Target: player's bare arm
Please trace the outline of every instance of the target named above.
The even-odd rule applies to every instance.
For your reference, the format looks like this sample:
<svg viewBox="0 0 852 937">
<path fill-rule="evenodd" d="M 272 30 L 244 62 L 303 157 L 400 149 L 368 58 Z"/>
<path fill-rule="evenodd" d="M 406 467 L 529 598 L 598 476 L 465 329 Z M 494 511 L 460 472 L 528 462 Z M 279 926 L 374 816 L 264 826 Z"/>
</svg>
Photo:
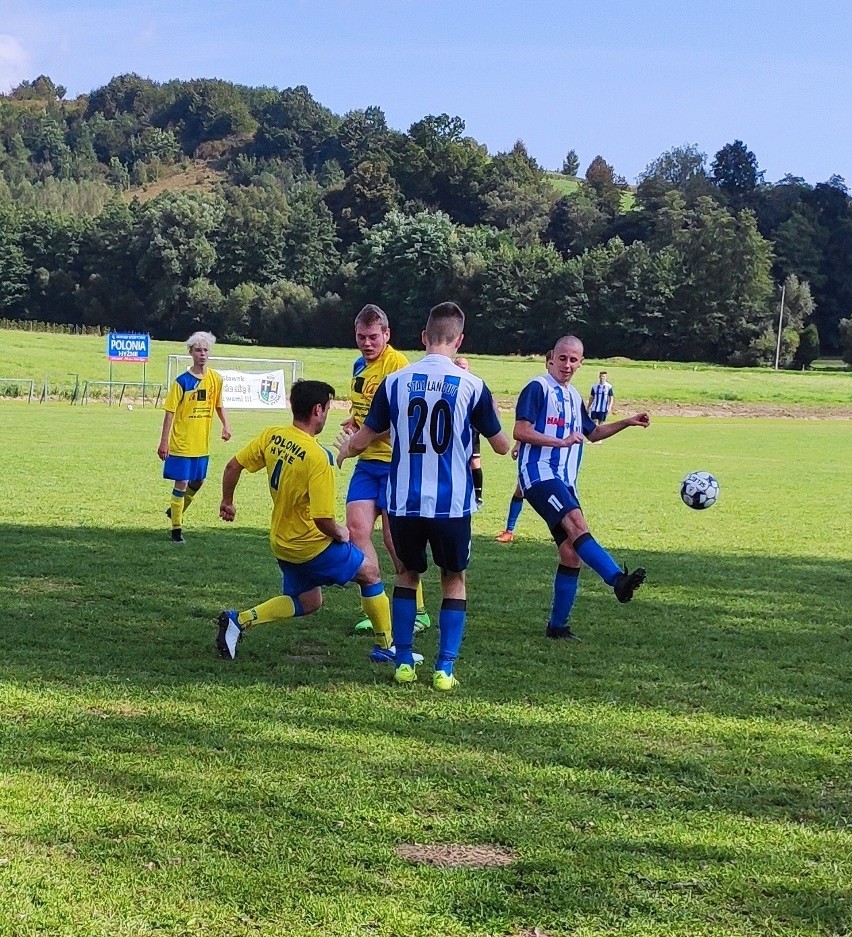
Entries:
<svg viewBox="0 0 852 937">
<path fill-rule="evenodd" d="M 244 467 L 233 457 L 227 464 L 223 472 L 222 487 L 222 496 L 219 513 L 222 520 L 232 522 L 236 516 L 236 509 L 233 503 L 234 494 Z"/>
<path fill-rule="evenodd" d="M 174 413 L 170 411 L 165 411 L 163 421 L 161 436 L 157 451 L 158 456 L 163 462 L 168 456 L 168 441 L 174 419 Z"/>
<path fill-rule="evenodd" d="M 333 518 L 326 518 L 314 517 L 313 520 L 319 530 L 324 534 L 336 542 L 345 543 L 349 542 L 350 538 L 350 533 L 348 527 L 340 524 Z"/>
<path fill-rule="evenodd" d="M 595 442 L 608 438 L 628 428 L 633 427 L 648 428 L 650 425 L 650 417 L 646 412 L 642 412 L 631 417 L 622 419 L 609 424 L 604 424 L 597 426 L 593 432 L 588 435 L 588 441 Z"/>
<path fill-rule="evenodd" d="M 232 435 L 227 414 L 224 407 L 217 407 L 216 411 L 222 425 L 221 437 L 223 441 L 228 441 Z"/>
<path fill-rule="evenodd" d="M 561 439 L 541 433 L 535 430 L 532 423 L 522 420 L 515 421 L 513 432 L 513 439 L 519 443 L 537 446 L 545 446 L 555 448 L 566 448 L 584 442 L 585 438 L 582 433 L 578 432 L 571 433 Z"/>
<path fill-rule="evenodd" d="M 353 434 L 341 432 L 335 441 L 334 446 L 338 449 L 337 464 L 339 468 L 346 459 L 358 456 L 380 435 L 365 425 Z"/>
<path fill-rule="evenodd" d="M 487 437 L 488 442 L 494 452 L 499 455 L 504 455 L 508 453 L 511 447 L 511 441 L 505 432 L 501 430 L 500 432 L 491 437 Z M 514 457 L 517 458 L 516 454 Z"/>
</svg>

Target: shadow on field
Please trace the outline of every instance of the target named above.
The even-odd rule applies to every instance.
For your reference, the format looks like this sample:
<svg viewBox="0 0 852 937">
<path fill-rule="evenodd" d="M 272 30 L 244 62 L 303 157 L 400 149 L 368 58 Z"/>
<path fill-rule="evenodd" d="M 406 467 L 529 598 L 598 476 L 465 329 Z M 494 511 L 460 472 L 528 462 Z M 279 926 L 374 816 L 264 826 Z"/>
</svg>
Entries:
<svg viewBox="0 0 852 937">
<path fill-rule="evenodd" d="M 572 624 L 584 643 L 552 643 L 542 637 L 551 597 L 554 550 L 545 544 L 523 543 L 508 547 L 477 539 L 469 581 L 468 629 L 458 670 L 466 697 L 501 702 L 514 700 L 604 703 L 676 711 L 830 721 L 847 711 L 849 695 L 848 658 L 852 636 L 852 576 L 847 564 L 816 559 L 657 553 L 617 557 L 632 567 L 641 563 L 648 568 L 648 580 L 631 604 L 622 606 L 590 570 L 584 570 Z M 233 665 L 218 660 L 212 648 L 215 618 L 222 607 L 247 607 L 275 594 L 280 582 L 264 531 L 239 529 L 190 531 L 186 546 L 171 545 L 165 532 L 0 526 L 0 610 L 16 637 L 6 644 L 3 667 L 7 679 L 34 680 L 108 678 L 143 688 L 197 682 L 267 683 L 276 687 L 386 681 L 389 670 L 365 665 L 370 639 L 349 637 L 352 623 L 361 617 L 357 589 L 327 589 L 324 609 L 308 618 L 259 629 L 247 636 Z M 437 623 L 440 591 L 433 570 L 426 577 L 427 605 Z M 436 649 L 436 626 L 418 641 L 429 665 Z"/>
</svg>

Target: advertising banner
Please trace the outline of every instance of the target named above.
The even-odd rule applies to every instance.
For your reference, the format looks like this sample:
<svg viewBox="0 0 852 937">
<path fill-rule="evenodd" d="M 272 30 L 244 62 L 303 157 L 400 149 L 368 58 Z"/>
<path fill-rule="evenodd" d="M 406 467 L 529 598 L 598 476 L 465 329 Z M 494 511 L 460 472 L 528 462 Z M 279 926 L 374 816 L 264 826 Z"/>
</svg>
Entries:
<svg viewBox="0 0 852 937">
<path fill-rule="evenodd" d="M 223 380 L 223 404 L 226 409 L 245 409 L 278 410 L 287 408 L 287 401 L 283 369 L 266 372 L 248 372 L 217 369 Z"/>
</svg>

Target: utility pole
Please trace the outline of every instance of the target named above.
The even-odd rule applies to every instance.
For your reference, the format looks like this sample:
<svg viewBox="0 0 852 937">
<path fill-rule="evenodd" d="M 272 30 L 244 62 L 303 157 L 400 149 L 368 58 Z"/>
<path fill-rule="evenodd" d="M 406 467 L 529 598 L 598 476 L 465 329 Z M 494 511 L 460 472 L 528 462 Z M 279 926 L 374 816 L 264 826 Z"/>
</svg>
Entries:
<svg viewBox="0 0 852 937">
<path fill-rule="evenodd" d="M 779 370 L 780 351 L 781 343 L 782 327 L 784 308 L 786 281 L 782 286 L 782 290 L 779 314 L 779 318 L 777 340 L 775 362 L 775 370 Z"/>
</svg>

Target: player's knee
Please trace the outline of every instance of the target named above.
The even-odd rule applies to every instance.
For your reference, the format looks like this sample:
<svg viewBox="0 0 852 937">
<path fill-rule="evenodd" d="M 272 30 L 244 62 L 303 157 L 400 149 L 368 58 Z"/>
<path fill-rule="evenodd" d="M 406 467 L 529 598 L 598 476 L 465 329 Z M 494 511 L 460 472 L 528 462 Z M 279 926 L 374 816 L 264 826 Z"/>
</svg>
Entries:
<svg viewBox="0 0 852 937">
<path fill-rule="evenodd" d="M 572 545 L 572 541 L 568 539 L 566 535 L 564 540 L 558 544 L 559 560 L 560 564 L 567 567 L 576 568 L 580 568 L 582 564 Z"/>
<path fill-rule="evenodd" d="M 316 589 L 304 594 L 299 597 L 304 615 L 308 615 L 317 611 L 322 607 L 323 601 L 322 593 L 320 589 Z"/>
<path fill-rule="evenodd" d="M 572 544 L 580 535 L 590 532 L 582 514 L 579 510 L 574 510 L 567 513 L 561 522 L 561 528 L 565 531 Z"/>
<path fill-rule="evenodd" d="M 356 575 L 355 582 L 360 585 L 372 585 L 381 581 L 381 573 L 377 563 L 366 557 Z"/>
<path fill-rule="evenodd" d="M 355 511 L 351 512 L 347 511 L 347 526 L 350 532 L 350 536 L 353 542 L 360 547 L 365 543 L 371 540 L 372 533 L 375 522 L 375 518 L 370 518 L 360 511 Z"/>
</svg>

